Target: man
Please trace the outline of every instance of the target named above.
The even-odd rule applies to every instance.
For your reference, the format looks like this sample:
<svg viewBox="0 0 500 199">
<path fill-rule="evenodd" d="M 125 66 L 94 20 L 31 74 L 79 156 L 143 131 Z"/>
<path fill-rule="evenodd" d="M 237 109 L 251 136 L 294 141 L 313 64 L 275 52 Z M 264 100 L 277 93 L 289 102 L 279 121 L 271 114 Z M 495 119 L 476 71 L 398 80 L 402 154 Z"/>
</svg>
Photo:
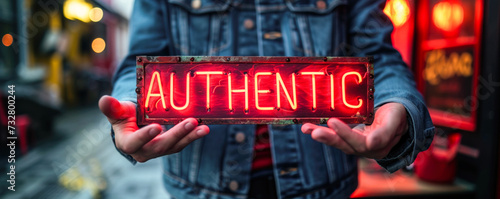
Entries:
<svg viewBox="0 0 500 199">
<path fill-rule="evenodd" d="M 130 24 L 131 38 L 129 54 L 115 74 L 113 96 L 103 96 L 98 105 L 113 126 L 116 148 L 133 162 L 142 162 L 161 156 L 164 164 L 164 184 L 168 192 L 175 198 L 346 198 L 357 188 L 357 163 L 354 155 L 376 159 L 381 166 L 392 172 L 413 162 L 418 153 L 428 148 L 434 133 L 434 128 L 422 98 L 416 90 L 412 75 L 390 42 L 392 24 L 382 11 L 385 0 L 362 0 L 358 1 L 338 0 L 254 0 L 136 0 Z M 353 128 L 336 119 L 329 119 L 327 127 L 311 124 L 283 126 L 249 125 L 199 125 L 195 119 L 189 118 L 162 133 L 162 127 L 156 123 L 140 128 L 136 125 L 135 110 L 135 59 L 137 55 L 159 56 L 164 55 L 267 56 L 374 56 L 375 80 L 375 119 L 371 126 L 360 125 Z"/>
</svg>

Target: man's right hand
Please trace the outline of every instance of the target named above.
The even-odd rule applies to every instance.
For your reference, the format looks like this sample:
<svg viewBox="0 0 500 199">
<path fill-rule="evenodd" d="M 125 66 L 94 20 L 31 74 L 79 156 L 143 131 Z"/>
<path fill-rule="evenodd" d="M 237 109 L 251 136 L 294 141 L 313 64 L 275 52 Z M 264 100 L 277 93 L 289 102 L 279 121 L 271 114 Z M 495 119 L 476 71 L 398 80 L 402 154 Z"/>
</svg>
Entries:
<svg viewBox="0 0 500 199">
<path fill-rule="evenodd" d="M 136 105 L 128 101 L 120 101 L 110 96 L 103 96 L 99 101 L 99 107 L 101 111 L 108 119 L 115 133 L 115 143 L 117 148 L 121 151 L 130 155 L 139 162 L 145 162 L 150 159 L 170 154 L 179 152 L 190 143 L 199 138 L 203 137 L 209 133 L 209 128 L 205 125 L 198 126 L 197 120 L 193 118 L 189 118 L 176 125 L 162 134 L 162 127 L 158 124 L 151 124 L 139 129 L 136 122 Z"/>
</svg>

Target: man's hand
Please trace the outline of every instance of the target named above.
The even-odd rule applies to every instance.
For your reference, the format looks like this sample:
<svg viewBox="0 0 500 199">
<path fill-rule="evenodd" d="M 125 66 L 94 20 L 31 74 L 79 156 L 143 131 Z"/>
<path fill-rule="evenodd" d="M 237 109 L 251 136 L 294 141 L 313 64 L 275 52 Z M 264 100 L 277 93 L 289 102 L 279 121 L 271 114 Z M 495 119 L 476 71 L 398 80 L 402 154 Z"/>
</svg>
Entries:
<svg viewBox="0 0 500 199">
<path fill-rule="evenodd" d="M 399 141 L 402 135 L 408 131 L 408 127 L 406 114 L 406 110 L 402 104 L 396 103 L 387 103 L 380 107 L 375 113 L 374 122 L 370 125 L 359 125 L 351 129 L 348 125 L 337 119 L 333 118 L 329 119 L 328 124 L 329 128 L 308 123 L 303 125 L 301 129 L 303 133 L 310 134 L 314 140 L 324 143 L 337 148 L 348 154 L 352 154 L 377 159 L 381 159 L 387 156 L 390 151 Z"/>
<path fill-rule="evenodd" d="M 208 134 L 210 129 L 205 125 L 198 126 L 197 119 L 189 118 L 181 122 L 162 134 L 162 127 L 158 124 L 151 124 L 139 129 L 136 123 L 136 106 L 133 102 L 123 101 L 121 102 L 110 96 L 103 96 L 99 101 L 99 107 L 103 114 L 107 116 L 109 122 L 110 122 L 115 133 L 115 139 L 116 147 L 123 152 L 130 155 L 139 162 L 145 162 L 150 159 L 165 155 L 179 152 L 191 142 Z"/>
</svg>

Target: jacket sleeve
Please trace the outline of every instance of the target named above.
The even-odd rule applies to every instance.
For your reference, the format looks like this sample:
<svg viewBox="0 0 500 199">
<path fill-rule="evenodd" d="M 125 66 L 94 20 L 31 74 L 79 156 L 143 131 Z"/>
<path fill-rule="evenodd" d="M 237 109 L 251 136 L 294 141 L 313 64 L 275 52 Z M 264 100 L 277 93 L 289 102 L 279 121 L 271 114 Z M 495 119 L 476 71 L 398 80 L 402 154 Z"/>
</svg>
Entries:
<svg viewBox="0 0 500 199">
<path fill-rule="evenodd" d="M 413 75 L 406 65 L 403 61 L 398 51 L 393 48 L 391 41 L 391 35 L 393 28 L 392 23 L 388 17 L 382 12 L 385 4 L 385 0 L 362 0 L 358 1 L 349 1 L 349 42 L 348 55 L 357 56 L 374 56 L 375 90 L 374 98 L 375 100 L 375 110 L 386 103 L 393 102 L 400 103 L 406 108 L 409 131 L 402 136 L 400 142 L 394 146 L 385 158 L 376 161 L 389 172 L 394 172 L 401 168 L 410 164 L 414 161 L 418 153 L 427 149 L 432 141 L 434 133 L 434 128 L 426 106 L 421 95 L 416 89 Z"/>
<path fill-rule="evenodd" d="M 153 0 L 136 0 L 134 3 L 134 8 L 130 19 L 129 28 L 130 40 L 129 45 L 128 54 L 124 60 L 116 70 L 113 79 L 113 87 L 112 96 L 121 101 L 131 101 L 136 103 L 137 99 L 135 91 L 136 83 L 136 56 L 142 55 L 155 56 L 164 56 L 169 55 L 168 49 L 169 43 L 167 32 L 166 8 L 165 1 Z"/>
<path fill-rule="evenodd" d="M 136 56 L 142 55 L 155 56 L 161 55 L 165 56 L 169 54 L 168 50 L 169 42 L 167 35 L 167 30 L 166 9 L 165 1 L 153 0 L 135 0 L 134 7 L 130 20 L 129 27 L 129 31 L 130 39 L 128 53 L 124 60 L 117 69 L 113 77 L 113 90 L 111 95 L 120 101 L 129 101 L 137 103 L 137 96 L 135 92 L 136 84 Z M 136 164 L 137 161 L 130 156 L 117 149 L 119 153 L 129 160 L 132 164 Z M 115 142 L 115 137 L 112 129 L 111 136 L 114 144 Z"/>
</svg>

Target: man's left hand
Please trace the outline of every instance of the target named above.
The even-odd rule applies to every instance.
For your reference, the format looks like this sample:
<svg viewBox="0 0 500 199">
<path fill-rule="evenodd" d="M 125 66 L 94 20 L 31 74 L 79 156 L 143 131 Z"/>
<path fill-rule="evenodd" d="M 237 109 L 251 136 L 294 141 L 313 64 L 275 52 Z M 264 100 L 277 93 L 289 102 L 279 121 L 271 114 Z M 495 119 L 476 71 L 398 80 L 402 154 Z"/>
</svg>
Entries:
<svg viewBox="0 0 500 199">
<path fill-rule="evenodd" d="M 348 125 L 338 119 L 334 118 L 329 119 L 328 123 L 328 127 L 319 126 L 309 123 L 304 124 L 301 129 L 304 134 L 311 134 L 313 139 L 322 143 L 338 148 L 347 154 L 351 154 L 376 159 L 381 159 L 387 156 L 390 151 L 399 141 L 402 135 L 408 131 L 407 112 L 403 105 L 398 103 L 388 103 L 383 105 L 376 111 L 373 123 L 370 125 L 359 125 L 351 129 Z"/>
</svg>

